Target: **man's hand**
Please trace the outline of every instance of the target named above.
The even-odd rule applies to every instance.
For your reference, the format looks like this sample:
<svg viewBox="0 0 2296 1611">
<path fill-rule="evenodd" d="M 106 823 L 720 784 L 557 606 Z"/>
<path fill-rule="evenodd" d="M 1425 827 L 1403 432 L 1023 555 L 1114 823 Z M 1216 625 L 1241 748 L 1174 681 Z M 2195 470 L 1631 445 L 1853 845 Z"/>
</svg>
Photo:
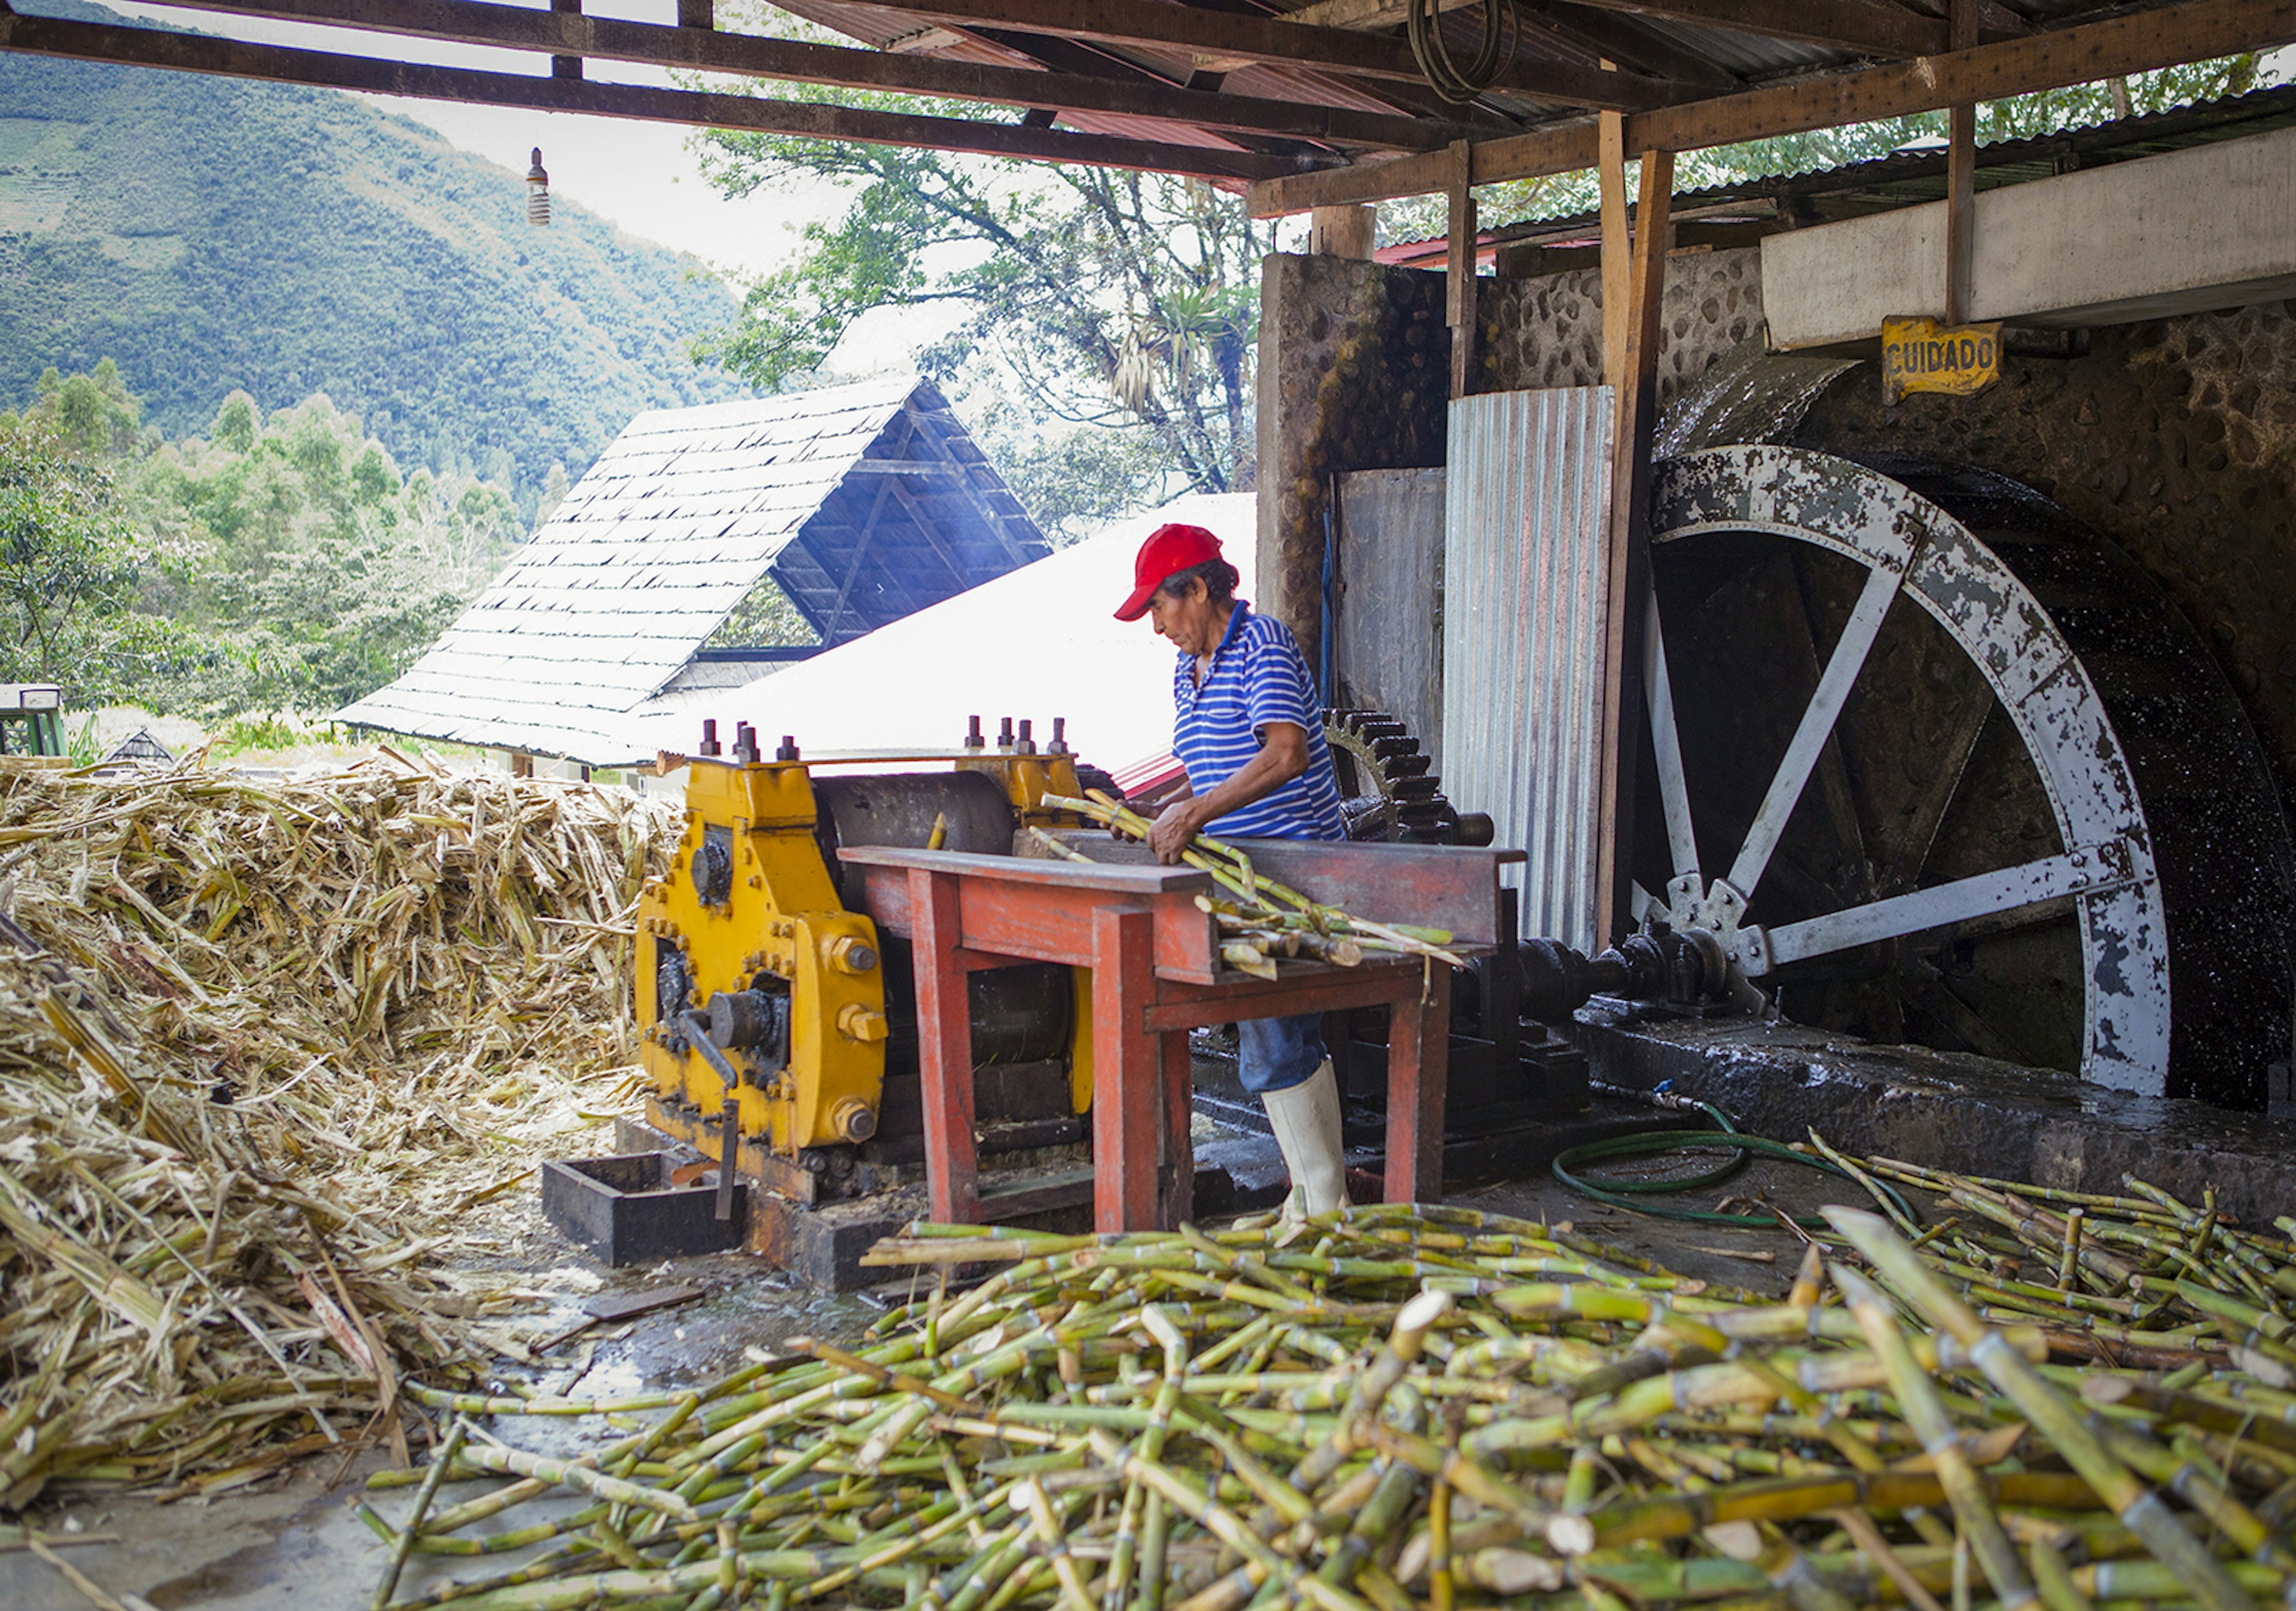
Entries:
<svg viewBox="0 0 2296 1611">
<path fill-rule="evenodd" d="M 1152 824 L 1148 837 L 1148 845 L 1160 863 L 1167 865 L 1177 864 L 1195 836 L 1198 826 L 1196 809 L 1198 802 L 1192 798 L 1176 801 L 1166 806 Z"/>
</svg>

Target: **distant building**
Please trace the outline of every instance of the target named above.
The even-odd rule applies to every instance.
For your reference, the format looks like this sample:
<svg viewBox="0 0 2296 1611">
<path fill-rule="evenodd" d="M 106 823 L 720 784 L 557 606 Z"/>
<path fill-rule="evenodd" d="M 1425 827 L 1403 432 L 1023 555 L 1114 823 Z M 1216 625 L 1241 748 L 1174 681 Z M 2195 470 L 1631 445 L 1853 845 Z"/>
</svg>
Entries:
<svg viewBox="0 0 2296 1611">
<path fill-rule="evenodd" d="M 931 384 L 902 377 L 759 400 L 646 413 L 631 421 L 488 589 L 422 659 L 394 683 L 336 713 L 337 722 L 588 765 L 621 764 L 632 718 L 684 704 L 703 691 L 742 685 L 1046 556 L 1045 538 Z M 820 639 L 814 647 L 704 646 L 770 577 Z"/>
<path fill-rule="evenodd" d="M 135 765 L 139 763 L 172 764 L 176 756 L 146 728 L 139 728 L 135 732 L 111 750 L 99 764 L 102 767 L 108 768 Z"/>
</svg>

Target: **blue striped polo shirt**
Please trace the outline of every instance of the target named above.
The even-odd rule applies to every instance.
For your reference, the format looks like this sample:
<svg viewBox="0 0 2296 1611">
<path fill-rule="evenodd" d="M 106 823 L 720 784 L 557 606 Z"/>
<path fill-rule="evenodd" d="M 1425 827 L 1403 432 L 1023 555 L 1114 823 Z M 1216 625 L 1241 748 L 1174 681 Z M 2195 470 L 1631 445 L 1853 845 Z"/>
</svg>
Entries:
<svg viewBox="0 0 2296 1611">
<path fill-rule="evenodd" d="M 1194 656 L 1179 654 L 1174 678 L 1176 716 L 1174 749 L 1185 769 L 1193 794 L 1202 797 L 1245 766 L 1263 748 L 1258 732 L 1271 721 L 1294 724 L 1306 732 L 1310 762 L 1306 771 L 1260 800 L 1209 822 L 1203 831 L 1218 838 L 1345 838 L 1336 783 L 1314 681 L 1292 634 L 1281 622 L 1255 615 L 1246 601 L 1237 599 L 1224 637 L 1200 686 L 1193 676 Z"/>
</svg>

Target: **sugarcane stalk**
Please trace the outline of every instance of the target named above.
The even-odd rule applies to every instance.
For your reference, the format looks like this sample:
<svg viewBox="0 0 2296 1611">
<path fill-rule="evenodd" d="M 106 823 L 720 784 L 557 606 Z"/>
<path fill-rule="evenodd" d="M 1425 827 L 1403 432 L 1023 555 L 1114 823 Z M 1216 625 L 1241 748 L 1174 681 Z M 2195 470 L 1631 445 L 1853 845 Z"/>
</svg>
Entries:
<svg viewBox="0 0 2296 1611">
<path fill-rule="evenodd" d="M 2182 1527 L 2161 1500 L 2108 1451 L 2070 1405 L 1934 1275 L 1879 1216 L 1861 1210 L 1835 1206 L 1825 1209 L 1826 1219 L 1932 1321 L 1967 1345 L 1972 1360 L 2003 1394 L 2046 1435 L 2071 1467 L 2158 1558 L 2173 1567 L 2210 1611 L 2247 1611 L 2248 1598 L 2212 1556 Z"/>
<path fill-rule="evenodd" d="M 423 1517 L 468 1435 L 468 1425 L 458 1415 L 433 1457 L 426 1479 L 415 1493 L 407 1518 L 394 1541 L 385 1572 L 371 1600 L 371 1611 L 382 1611 L 390 1605 L 406 1562 L 421 1534 Z"/>
<path fill-rule="evenodd" d="M 1218 883 L 1239 895 L 1248 907 L 1263 905 L 1263 895 L 1304 912 L 1319 930 L 1366 937 L 1406 953 L 1424 956 L 1462 968 L 1464 961 L 1447 949 L 1452 936 L 1447 932 L 1409 926 L 1385 924 L 1357 917 L 1334 906 L 1321 905 L 1289 887 L 1256 873 L 1246 857 L 1233 846 L 1199 834 L 1182 854 L 1181 861 L 1212 876 Z M 1047 795 L 1042 803 L 1052 809 L 1074 811 L 1144 840 L 1152 826 L 1148 820 L 1111 800 L 1098 797 L 1081 799 Z"/>
<path fill-rule="evenodd" d="M 2094 1604 L 2073 1581 L 2070 1567 L 2062 1551 L 2051 1540 L 2036 1538 L 2028 1548 L 2037 1589 L 2048 1611 L 2095 1611 Z"/>
<path fill-rule="evenodd" d="M 2285 1571 L 2296 1571 L 2296 1557 L 2292 1557 L 2284 1541 L 2231 1492 L 2229 1481 L 2221 1471 L 2202 1468 L 2189 1457 L 2158 1443 L 2136 1428 L 2092 1411 L 2087 1422 L 2112 1453 L 2149 1481 L 2161 1484 L 2177 1494 L 2252 1558 Z"/>
<path fill-rule="evenodd" d="M 1931 1460 L 1950 1506 L 2003 1605 L 2013 1610 L 2036 1599 L 2037 1592 L 1988 1501 L 1958 1432 L 1929 1378 L 1917 1366 L 1886 1300 L 1853 1269 L 1837 1265 L 1831 1274 L 1884 1370 L 1891 1391 Z"/>
<path fill-rule="evenodd" d="M 1162 1349 L 1162 1372 L 1139 1445 L 1140 1456 L 1152 1463 L 1160 1459 L 1188 1362 L 1185 1337 L 1160 1305 L 1148 1304 L 1142 1310 L 1142 1322 Z M 1119 1514 L 1108 1576 L 1103 1611 L 1124 1611 L 1125 1600 L 1133 1592 L 1132 1574 L 1137 1518 L 1148 1495 L 1145 1486 L 1136 1481 L 1128 1484 Z"/>
</svg>

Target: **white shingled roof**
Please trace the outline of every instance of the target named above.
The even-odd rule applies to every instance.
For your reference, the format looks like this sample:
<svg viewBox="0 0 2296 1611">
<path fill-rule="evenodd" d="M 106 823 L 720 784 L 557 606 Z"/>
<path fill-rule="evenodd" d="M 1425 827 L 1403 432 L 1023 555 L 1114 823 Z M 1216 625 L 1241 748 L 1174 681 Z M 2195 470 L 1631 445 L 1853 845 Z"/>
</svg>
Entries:
<svg viewBox="0 0 2296 1611">
<path fill-rule="evenodd" d="M 905 376 L 772 398 L 645 413 L 633 420 L 484 593 L 421 660 L 394 683 L 337 713 L 336 720 L 398 732 L 604 764 L 619 759 L 622 719 L 676 681 L 711 635 L 769 571 L 827 642 L 845 642 L 1048 552 L 1038 531 L 929 384 Z"/>
</svg>

